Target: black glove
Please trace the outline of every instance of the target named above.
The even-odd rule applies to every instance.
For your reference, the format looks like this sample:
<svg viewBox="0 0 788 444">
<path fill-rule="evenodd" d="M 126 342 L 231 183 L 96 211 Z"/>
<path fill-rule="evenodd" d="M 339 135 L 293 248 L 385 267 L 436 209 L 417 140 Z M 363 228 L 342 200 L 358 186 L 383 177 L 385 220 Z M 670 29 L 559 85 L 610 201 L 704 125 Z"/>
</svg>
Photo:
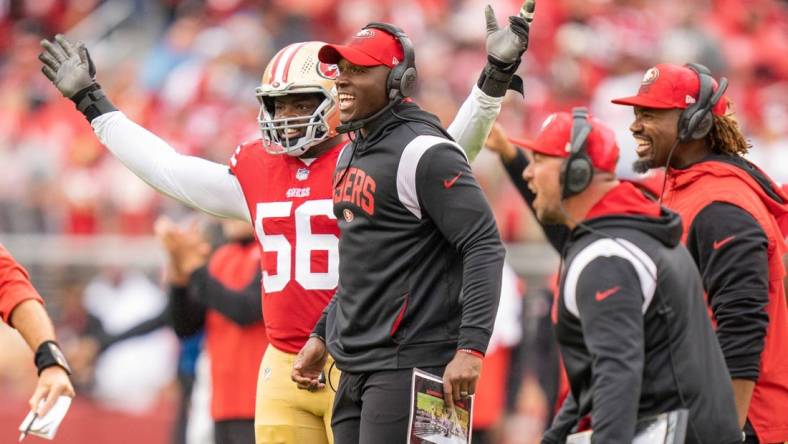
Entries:
<svg viewBox="0 0 788 444">
<path fill-rule="evenodd" d="M 45 39 L 41 41 L 41 45 L 44 49 L 39 55 L 39 60 L 43 63 L 42 72 L 64 96 L 72 100 L 79 111 L 83 113 L 90 121 L 102 114 L 117 110 L 106 97 L 95 79 L 96 70 L 88 52 L 83 43 L 79 43 L 76 47 L 63 36 L 59 34 L 55 36 L 55 44 Z"/>
<path fill-rule="evenodd" d="M 502 97 L 508 88 L 523 93 L 522 80 L 514 74 L 519 66 L 523 52 L 527 51 L 530 26 L 532 21 L 535 8 L 535 0 L 525 0 L 519 15 L 509 17 L 509 26 L 500 30 L 491 5 L 487 5 L 485 9 L 486 29 L 487 29 L 486 46 L 488 57 L 488 61 L 476 85 L 486 94 L 493 97 Z"/>
</svg>

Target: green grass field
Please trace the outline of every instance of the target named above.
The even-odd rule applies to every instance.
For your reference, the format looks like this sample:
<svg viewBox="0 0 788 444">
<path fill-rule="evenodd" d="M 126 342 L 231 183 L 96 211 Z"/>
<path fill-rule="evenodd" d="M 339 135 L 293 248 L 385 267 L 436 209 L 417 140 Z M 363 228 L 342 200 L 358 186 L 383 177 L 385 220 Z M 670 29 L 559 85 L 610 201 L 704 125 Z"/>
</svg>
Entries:
<svg viewBox="0 0 788 444">
<path fill-rule="evenodd" d="M 423 393 L 417 393 L 417 408 L 427 411 L 437 416 L 442 414 L 444 409 L 444 403 L 443 399 Z M 469 414 L 466 410 L 459 408 L 455 409 L 462 425 L 466 424 L 469 420 Z"/>
</svg>

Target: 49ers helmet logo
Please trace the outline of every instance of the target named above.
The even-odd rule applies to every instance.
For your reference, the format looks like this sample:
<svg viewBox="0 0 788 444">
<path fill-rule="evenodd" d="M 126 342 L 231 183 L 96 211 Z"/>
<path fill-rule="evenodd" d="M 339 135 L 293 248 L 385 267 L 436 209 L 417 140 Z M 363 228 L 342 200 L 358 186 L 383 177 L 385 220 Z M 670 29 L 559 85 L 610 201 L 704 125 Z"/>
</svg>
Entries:
<svg viewBox="0 0 788 444">
<path fill-rule="evenodd" d="M 322 77 L 327 79 L 334 80 L 337 78 L 338 73 L 338 69 L 336 64 L 328 64 L 320 62 L 316 65 L 318 74 Z"/>
</svg>

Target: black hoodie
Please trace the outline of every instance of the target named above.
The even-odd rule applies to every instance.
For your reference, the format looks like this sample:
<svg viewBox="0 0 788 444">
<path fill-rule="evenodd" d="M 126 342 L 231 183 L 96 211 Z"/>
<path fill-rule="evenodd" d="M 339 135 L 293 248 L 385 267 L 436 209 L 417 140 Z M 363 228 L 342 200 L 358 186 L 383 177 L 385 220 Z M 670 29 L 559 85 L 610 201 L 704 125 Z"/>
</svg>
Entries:
<svg viewBox="0 0 788 444">
<path fill-rule="evenodd" d="M 571 389 L 570 395 L 543 439 L 544 443 L 562 443 L 582 416 L 590 415 L 594 443 L 632 443 L 636 419 L 680 408 L 689 408 L 690 414 L 686 443 L 741 443 L 731 383 L 722 354 L 706 312 L 700 276 L 688 252 L 680 243 L 682 228 L 680 217 L 650 201 L 631 183 L 621 183 L 597 202 L 586 221 L 572 230 L 564 250 L 556 331 Z"/>
<path fill-rule="evenodd" d="M 315 333 L 325 337 L 328 350 L 342 371 L 360 372 L 446 365 L 460 347 L 484 352 L 489 341 L 497 309 L 504 252 L 490 207 L 472 173 L 463 151 L 444 131 L 436 117 L 421 110 L 414 103 L 400 103 L 366 126 L 367 137 L 358 134 L 340 155 L 334 179 L 334 210 L 341 233 L 339 243 L 339 281 L 337 292 L 315 328 Z"/>
</svg>

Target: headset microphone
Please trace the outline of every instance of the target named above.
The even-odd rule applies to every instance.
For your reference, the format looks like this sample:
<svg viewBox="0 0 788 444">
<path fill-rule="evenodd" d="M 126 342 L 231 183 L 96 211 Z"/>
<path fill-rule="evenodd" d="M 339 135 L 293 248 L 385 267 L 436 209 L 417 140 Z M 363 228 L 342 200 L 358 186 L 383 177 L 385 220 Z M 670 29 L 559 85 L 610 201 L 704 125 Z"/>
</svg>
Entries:
<svg viewBox="0 0 788 444">
<path fill-rule="evenodd" d="M 364 127 L 368 123 L 375 120 L 397 104 L 401 102 L 401 100 L 391 100 L 388 104 L 370 116 L 360 119 L 340 124 L 336 128 L 337 133 L 348 133 L 357 131 Z"/>
<path fill-rule="evenodd" d="M 658 200 L 658 204 L 662 205 L 663 198 L 666 184 L 669 171 L 670 162 L 673 154 L 675 150 L 680 142 L 679 137 L 674 142 L 668 154 L 666 162 L 664 167 L 665 171 L 661 188 Z"/>
</svg>

